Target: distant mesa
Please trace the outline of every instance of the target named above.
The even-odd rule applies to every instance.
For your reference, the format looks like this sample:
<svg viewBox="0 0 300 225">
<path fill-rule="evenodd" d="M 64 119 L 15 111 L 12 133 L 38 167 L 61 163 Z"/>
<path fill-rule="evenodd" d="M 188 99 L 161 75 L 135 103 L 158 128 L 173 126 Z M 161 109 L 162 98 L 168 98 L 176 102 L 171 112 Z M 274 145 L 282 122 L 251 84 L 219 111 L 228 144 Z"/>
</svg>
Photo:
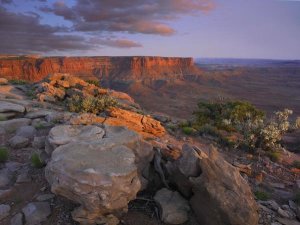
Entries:
<svg viewBox="0 0 300 225">
<path fill-rule="evenodd" d="M 97 57 L 41 57 L 37 55 L 26 55 L 22 56 L 4 55 L 0 55 L 0 76 L 9 79 L 19 79 L 33 81 L 39 81 L 46 77 L 47 75 L 55 73 L 70 73 L 87 80 L 88 79 L 99 79 L 106 82 L 115 81 L 125 81 L 132 80 L 137 81 L 147 79 L 153 80 L 182 78 L 185 76 L 200 74 L 200 70 L 195 66 L 193 58 L 165 57 L 145 57 L 141 56 L 131 57 Z"/>
</svg>

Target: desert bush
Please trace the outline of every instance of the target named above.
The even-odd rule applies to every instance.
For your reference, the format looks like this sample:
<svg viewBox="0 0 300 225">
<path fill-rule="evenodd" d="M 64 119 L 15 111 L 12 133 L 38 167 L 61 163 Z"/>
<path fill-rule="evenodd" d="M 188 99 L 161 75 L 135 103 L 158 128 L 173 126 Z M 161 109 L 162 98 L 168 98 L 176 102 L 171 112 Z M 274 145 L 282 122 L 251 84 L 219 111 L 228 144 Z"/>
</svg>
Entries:
<svg viewBox="0 0 300 225">
<path fill-rule="evenodd" d="M 199 131 L 200 134 L 207 133 L 213 136 L 217 136 L 221 142 L 226 145 L 232 146 L 236 144 L 224 139 L 218 130 L 223 130 L 229 132 L 236 132 L 242 135 L 242 139 L 239 141 L 238 145 L 249 150 L 254 150 L 259 148 L 270 151 L 274 151 L 282 149 L 280 142 L 283 136 L 288 130 L 290 125 L 288 120 L 290 115 L 292 114 L 292 111 L 288 109 L 281 111 L 275 112 L 273 117 L 268 121 L 266 120 L 264 112 L 258 109 L 250 103 L 242 101 L 230 101 L 228 102 L 218 102 L 214 103 L 200 102 L 198 105 L 198 110 L 194 114 L 196 117 L 192 127 Z"/>
<path fill-rule="evenodd" d="M 6 162 L 8 158 L 8 150 L 4 147 L 0 147 L 0 163 Z"/>
<path fill-rule="evenodd" d="M 86 82 L 90 84 L 92 84 L 98 87 L 100 87 L 100 82 L 97 80 L 87 80 Z"/>
<path fill-rule="evenodd" d="M 195 130 L 191 127 L 182 127 L 182 129 L 183 133 L 187 135 L 191 135 Z"/>
<path fill-rule="evenodd" d="M 270 198 L 269 194 L 263 191 L 255 191 L 254 193 L 255 197 L 259 200 L 264 201 L 268 200 Z"/>
<path fill-rule="evenodd" d="M 196 116 L 196 124 L 200 127 L 207 124 L 214 126 L 219 129 L 225 130 L 230 132 L 235 130 L 242 126 L 244 126 L 248 123 L 252 123 L 259 120 L 263 120 L 265 115 L 264 112 L 258 109 L 250 103 L 242 101 L 230 101 L 228 102 L 220 102 L 212 103 L 200 102 L 198 105 L 198 110 L 194 113 Z"/>
<path fill-rule="evenodd" d="M 279 162 L 280 158 L 280 154 L 281 155 L 279 151 L 269 151 L 267 154 L 267 155 L 270 159 L 271 161 L 275 162 Z"/>
<path fill-rule="evenodd" d="M 42 161 L 37 153 L 33 153 L 31 156 L 31 163 L 33 167 L 37 168 L 41 168 L 45 166 L 45 163 Z"/>
<path fill-rule="evenodd" d="M 104 111 L 109 108 L 117 105 L 117 101 L 113 98 L 107 95 L 103 95 L 96 97 L 91 97 L 93 96 L 87 97 L 82 97 L 78 95 L 75 95 L 67 101 L 67 106 L 70 112 L 85 113 L 91 113 L 98 114 Z"/>
<path fill-rule="evenodd" d="M 268 150 L 273 150 L 280 149 L 282 148 L 280 144 L 280 142 L 284 134 L 288 131 L 290 124 L 288 120 L 289 116 L 293 113 L 290 109 L 285 109 L 282 111 L 275 112 L 274 116 L 269 123 L 268 123 L 261 129 L 260 134 L 260 145 L 263 149 Z"/>
</svg>

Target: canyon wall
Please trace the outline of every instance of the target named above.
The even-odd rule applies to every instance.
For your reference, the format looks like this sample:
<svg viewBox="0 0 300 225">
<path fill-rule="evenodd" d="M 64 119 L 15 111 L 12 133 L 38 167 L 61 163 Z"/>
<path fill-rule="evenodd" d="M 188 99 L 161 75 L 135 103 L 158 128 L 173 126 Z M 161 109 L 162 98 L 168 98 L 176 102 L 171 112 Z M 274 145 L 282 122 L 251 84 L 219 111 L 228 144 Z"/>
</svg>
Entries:
<svg viewBox="0 0 300 225">
<path fill-rule="evenodd" d="M 32 81 L 40 81 L 49 74 L 58 72 L 63 73 L 70 73 L 85 79 L 93 79 L 97 78 L 103 81 L 125 81 L 132 80 L 137 81 L 147 79 L 153 80 L 182 78 L 186 76 L 200 74 L 200 70 L 195 66 L 192 58 L 160 57 L 41 57 L 24 56 L 22 57 L 0 57 L 0 76 L 9 79 L 20 79 Z"/>
</svg>

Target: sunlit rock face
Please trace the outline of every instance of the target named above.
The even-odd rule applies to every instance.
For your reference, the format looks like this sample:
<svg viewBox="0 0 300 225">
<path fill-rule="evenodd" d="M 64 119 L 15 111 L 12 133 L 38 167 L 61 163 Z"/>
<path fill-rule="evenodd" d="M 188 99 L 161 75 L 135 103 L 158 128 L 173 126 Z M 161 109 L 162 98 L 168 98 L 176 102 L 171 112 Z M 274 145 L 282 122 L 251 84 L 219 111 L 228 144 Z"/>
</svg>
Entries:
<svg viewBox="0 0 300 225">
<path fill-rule="evenodd" d="M 6 59 L 1 57 L 0 61 L 0 73 L 2 77 L 10 79 L 21 79 L 33 81 L 39 81 L 46 77 L 47 75 L 55 73 L 70 73 L 84 79 L 92 79 L 97 78 L 104 82 L 110 83 L 110 81 L 140 80 L 149 79 L 168 79 L 181 78 L 186 75 L 197 74 L 199 73 L 199 69 L 195 66 L 192 58 L 162 57 L 52 57 L 42 58 L 20 57 Z"/>
</svg>

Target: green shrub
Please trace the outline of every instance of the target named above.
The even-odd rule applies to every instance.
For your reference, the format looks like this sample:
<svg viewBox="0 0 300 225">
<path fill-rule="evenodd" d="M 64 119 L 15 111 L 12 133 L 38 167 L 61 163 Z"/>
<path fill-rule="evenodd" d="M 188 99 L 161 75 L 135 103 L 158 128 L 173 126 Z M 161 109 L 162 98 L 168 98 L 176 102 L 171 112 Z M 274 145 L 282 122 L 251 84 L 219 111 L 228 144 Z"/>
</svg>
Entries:
<svg viewBox="0 0 300 225">
<path fill-rule="evenodd" d="M 96 97 L 82 97 L 78 95 L 73 95 L 72 98 L 68 100 L 67 105 L 68 109 L 72 112 L 83 113 L 91 113 L 98 114 L 102 112 L 111 107 L 113 107 L 117 105 L 117 101 L 113 98 L 107 95 L 103 95 Z"/>
<path fill-rule="evenodd" d="M 100 87 L 100 82 L 97 80 L 87 80 L 86 82 L 90 84 L 94 84 L 95 86 Z"/>
<path fill-rule="evenodd" d="M 219 129 L 222 129 L 228 131 L 233 131 L 239 128 L 240 125 L 245 123 L 249 121 L 262 120 L 265 116 L 264 112 L 258 109 L 250 103 L 242 101 L 230 101 L 226 102 L 211 102 L 213 103 L 202 102 L 198 103 L 198 110 L 193 113 L 196 117 L 196 124 L 201 127 L 204 125 L 209 124 Z"/>
<path fill-rule="evenodd" d="M 219 130 L 215 127 L 211 125 L 207 124 L 197 129 L 199 131 L 200 135 L 207 134 L 205 135 L 209 135 L 215 137 L 220 137 L 221 135 Z"/>
<path fill-rule="evenodd" d="M 300 161 L 299 160 L 295 160 L 292 164 L 293 167 L 299 169 L 300 169 Z"/>
<path fill-rule="evenodd" d="M 259 200 L 264 201 L 268 200 L 270 198 L 269 194 L 263 191 L 255 191 L 254 193 L 255 197 Z"/>
<path fill-rule="evenodd" d="M 2 162 L 2 163 L 7 161 L 8 157 L 8 150 L 4 147 L 0 147 L 0 162 Z"/>
<path fill-rule="evenodd" d="M 276 151 L 270 151 L 272 152 L 268 152 L 267 155 L 273 162 L 279 162 L 280 158 L 280 154 L 281 156 L 280 152 Z"/>
<path fill-rule="evenodd" d="M 28 84 L 28 81 L 20 79 L 11 79 L 13 80 L 9 80 L 9 84 L 10 83 L 14 85 L 23 85 Z"/>
<path fill-rule="evenodd" d="M 31 163 L 33 167 L 37 168 L 41 168 L 45 166 L 45 163 L 43 162 L 42 161 L 37 153 L 33 153 L 31 157 Z"/>
<path fill-rule="evenodd" d="M 191 127 L 182 127 L 182 129 L 183 133 L 187 135 L 191 135 L 194 131 L 195 130 Z"/>
</svg>

